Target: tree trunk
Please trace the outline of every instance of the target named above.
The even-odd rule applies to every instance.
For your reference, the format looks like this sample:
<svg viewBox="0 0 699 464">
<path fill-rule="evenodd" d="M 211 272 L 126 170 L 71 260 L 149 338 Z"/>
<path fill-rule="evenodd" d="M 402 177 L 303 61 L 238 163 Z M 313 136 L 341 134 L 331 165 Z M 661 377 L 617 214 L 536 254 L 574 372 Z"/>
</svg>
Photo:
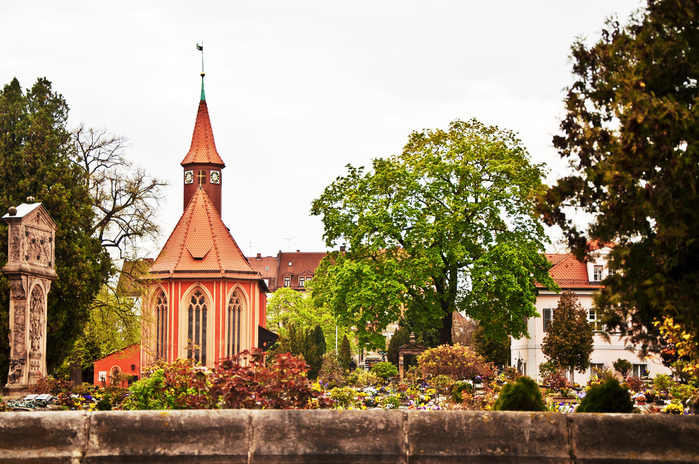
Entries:
<svg viewBox="0 0 699 464">
<path fill-rule="evenodd" d="M 452 335 L 453 317 L 453 313 L 448 313 L 443 317 L 442 322 L 442 327 L 440 328 L 439 335 L 440 338 L 439 343 L 442 344 L 447 344 L 452 345 Z"/>
</svg>

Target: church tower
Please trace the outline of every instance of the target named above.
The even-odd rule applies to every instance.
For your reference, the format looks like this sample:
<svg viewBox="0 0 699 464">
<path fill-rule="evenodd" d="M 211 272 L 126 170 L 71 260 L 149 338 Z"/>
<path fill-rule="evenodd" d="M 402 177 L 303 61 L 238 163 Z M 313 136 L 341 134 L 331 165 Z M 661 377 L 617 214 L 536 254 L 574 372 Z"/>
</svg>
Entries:
<svg viewBox="0 0 699 464">
<path fill-rule="evenodd" d="M 149 293 L 144 301 L 144 329 L 142 338 L 141 365 L 147 366 L 158 360 L 170 362 L 178 358 L 188 358 L 211 368 L 222 358 L 256 347 L 263 348 L 274 334 L 266 330 L 266 285 L 260 274 L 252 268 L 222 220 L 221 170 L 226 166 L 216 150 L 204 92 L 204 73 L 202 72 L 202 89 L 190 149 L 181 163 L 184 170 L 184 211 L 173 231 L 149 270 L 147 277 Z"/>
<path fill-rule="evenodd" d="M 184 208 L 186 208 L 197 189 L 201 186 L 221 216 L 221 198 L 222 170 L 225 166 L 216 149 L 205 97 L 204 84 L 204 71 L 202 74 L 201 95 L 190 148 L 187 154 L 181 163 L 184 170 Z"/>
</svg>

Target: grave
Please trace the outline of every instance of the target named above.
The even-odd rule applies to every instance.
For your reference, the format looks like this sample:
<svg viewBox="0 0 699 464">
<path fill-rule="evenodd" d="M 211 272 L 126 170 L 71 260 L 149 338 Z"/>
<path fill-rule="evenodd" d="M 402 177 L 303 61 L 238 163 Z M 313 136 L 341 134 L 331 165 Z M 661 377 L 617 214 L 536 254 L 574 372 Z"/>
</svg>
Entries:
<svg viewBox="0 0 699 464">
<path fill-rule="evenodd" d="M 28 197 L 27 202 L 15 207 L 10 207 L 3 218 L 8 224 L 8 263 L 1 269 L 9 281 L 10 293 L 9 312 L 10 366 L 5 393 L 12 396 L 22 394 L 41 377 L 46 375 L 46 333 L 47 297 L 52 282 L 57 276 L 55 269 L 55 233 L 57 226 L 45 208 L 32 197 Z"/>
</svg>

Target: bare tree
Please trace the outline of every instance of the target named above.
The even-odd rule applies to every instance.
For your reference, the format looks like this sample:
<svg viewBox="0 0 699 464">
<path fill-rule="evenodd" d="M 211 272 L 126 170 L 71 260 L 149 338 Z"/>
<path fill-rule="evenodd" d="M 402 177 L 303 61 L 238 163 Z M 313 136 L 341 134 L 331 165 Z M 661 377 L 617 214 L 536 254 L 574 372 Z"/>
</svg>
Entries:
<svg viewBox="0 0 699 464">
<path fill-rule="evenodd" d="M 84 170 L 92 199 L 95 216 L 91 231 L 93 235 L 99 239 L 104 248 L 119 250 L 119 258 L 134 255 L 142 242 L 156 239 L 160 229 L 156 221 L 156 210 L 162 198 L 162 188 L 166 186 L 167 182 L 148 175 L 144 169 L 134 164 L 124 156 L 128 143 L 126 138 L 109 133 L 106 129 L 98 130 L 87 128 L 82 124 L 73 131 L 73 147 L 76 161 Z"/>
</svg>

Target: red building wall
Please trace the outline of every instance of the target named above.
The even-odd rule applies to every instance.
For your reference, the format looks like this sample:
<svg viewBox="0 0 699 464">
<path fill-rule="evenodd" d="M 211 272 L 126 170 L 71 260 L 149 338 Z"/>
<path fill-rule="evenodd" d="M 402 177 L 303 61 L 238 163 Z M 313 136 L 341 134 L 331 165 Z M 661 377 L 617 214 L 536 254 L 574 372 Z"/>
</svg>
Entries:
<svg viewBox="0 0 699 464">
<path fill-rule="evenodd" d="M 112 374 L 116 371 L 130 375 L 137 379 L 140 378 L 141 367 L 140 356 L 140 345 L 133 345 L 99 360 L 94 362 L 94 385 L 103 385 L 102 380 L 99 374 L 103 374 L 104 385 L 108 386 L 112 384 Z"/>
</svg>

